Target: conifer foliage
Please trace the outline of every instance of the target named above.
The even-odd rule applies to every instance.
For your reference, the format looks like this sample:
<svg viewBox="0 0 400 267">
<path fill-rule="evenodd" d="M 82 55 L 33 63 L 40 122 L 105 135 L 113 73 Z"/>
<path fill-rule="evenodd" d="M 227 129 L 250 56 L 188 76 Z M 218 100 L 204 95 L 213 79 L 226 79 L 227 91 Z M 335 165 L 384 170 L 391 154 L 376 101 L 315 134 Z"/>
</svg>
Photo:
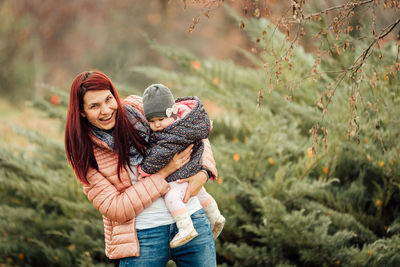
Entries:
<svg viewBox="0 0 400 267">
<path fill-rule="evenodd" d="M 100 214 L 87 199 L 83 193 L 82 188 L 68 164 L 65 156 L 64 145 L 60 140 L 54 140 L 34 130 L 21 128 L 9 123 L 17 135 L 25 137 L 29 144 L 23 147 L 12 144 L 1 144 L 0 151 L 0 193 L 1 197 L 0 212 L 0 263 L 11 266 L 104 266 L 113 264 L 104 256 L 104 242 L 102 218 Z M 51 117 L 61 118 L 65 117 L 67 100 L 61 90 L 52 89 L 54 95 L 45 100 L 36 102 L 36 106 L 45 111 Z"/>
<path fill-rule="evenodd" d="M 348 51 L 340 57 L 325 57 L 305 52 L 299 45 L 293 48 L 283 35 L 264 18 L 247 20 L 234 14 L 233 18 L 246 24 L 245 30 L 262 51 L 275 51 L 258 55 L 242 50 L 243 55 L 253 64 L 252 68 L 240 66 L 229 60 L 201 59 L 184 49 L 151 43 L 154 49 L 177 65 L 176 72 L 153 67 L 136 67 L 131 69 L 146 75 L 156 82 L 165 84 L 173 90 L 175 96 L 196 95 L 203 100 L 213 100 L 221 110 L 214 118 L 211 140 L 220 176 L 214 184 L 210 182 L 205 186 L 216 199 L 227 221 L 224 230 L 216 242 L 219 266 L 400 266 L 400 166 L 400 107 L 400 78 L 398 64 L 393 64 L 393 59 L 398 57 L 398 43 L 389 43 L 369 55 L 369 61 L 362 65 L 363 79 L 343 77 L 339 87 L 334 86 L 339 74 L 330 70 L 340 69 L 344 61 L 353 62 L 355 54 Z M 28 147 L 0 146 L 0 262 L 12 266 L 102 266 L 112 264 L 104 255 L 104 240 L 101 216 L 84 195 L 80 185 L 67 163 L 62 142 L 49 138 L 31 130 L 11 126 L 31 143 Z M 66 112 L 67 96 L 62 91 L 49 87 L 51 94 L 45 101 L 36 102 L 36 107 L 45 111 L 51 117 L 60 119 L 62 127 Z M 286 63 L 276 63 L 276 56 L 289 49 L 291 55 Z M 356 51 L 363 48 L 363 39 L 352 39 Z M 314 21 L 309 30 L 317 29 L 323 21 Z M 350 101 L 357 94 L 357 105 Z"/>
<path fill-rule="evenodd" d="M 299 46 L 292 47 L 283 34 L 264 18 L 246 20 L 233 13 L 236 19 L 246 25 L 245 30 L 263 53 L 258 56 L 246 51 L 241 51 L 255 67 L 245 68 L 229 60 L 201 59 L 181 48 L 151 44 L 159 53 L 178 65 L 179 73 L 152 67 L 134 67 L 135 71 L 145 74 L 155 81 L 164 83 L 173 89 L 176 96 L 195 94 L 201 98 L 214 101 L 221 110 L 215 119 L 211 139 L 220 176 L 216 183 L 206 184 L 207 188 L 216 199 L 227 221 L 224 231 L 217 241 L 218 262 L 222 266 L 400 266 L 399 204 L 400 200 L 399 136 L 400 122 L 400 78 L 398 64 L 393 64 L 393 59 L 398 58 L 398 43 L 388 43 L 377 52 L 372 53 L 362 67 L 362 78 L 342 77 L 340 86 L 334 87 L 339 74 L 332 69 L 341 69 L 344 61 L 353 61 L 357 51 L 347 51 L 340 57 L 326 57 L 306 52 Z M 286 62 L 277 64 L 276 57 L 286 51 L 290 51 L 292 57 Z M 360 51 L 365 45 L 362 40 L 354 38 L 350 41 Z M 323 21 L 315 21 L 309 30 L 319 27 Z M 352 98 L 355 94 L 358 101 L 356 109 Z M 279 76 L 273 76 L 271 69 L 279 71 Z"/>
</svg>

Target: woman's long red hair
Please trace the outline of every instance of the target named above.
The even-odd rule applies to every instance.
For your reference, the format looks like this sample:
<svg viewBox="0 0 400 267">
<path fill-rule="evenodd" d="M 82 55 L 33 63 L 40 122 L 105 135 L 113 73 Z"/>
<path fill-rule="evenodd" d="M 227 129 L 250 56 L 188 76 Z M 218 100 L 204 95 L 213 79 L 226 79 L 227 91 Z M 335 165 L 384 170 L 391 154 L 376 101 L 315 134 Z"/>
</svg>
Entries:
<svg viewBox="0 0 400 267">
<path fill-rule="evenodd" d="M 78 74 L 72 82 L 65 129 L 65 146 L 67 158 L 80 182 L 88 185 L 89 183 L 86 177 L 89 167 L 94 168 L 98 170 L 98 166 L 93 151 L 93 144 L 89 136 L 90 130 L 90 124 L 87 119 L 81 116 L 81 111 L 83 111 L 83 97 L 88 90 L 108 90 L 112 93 L 118 104 L 116 119 L 116 123 L 113 131 L 114 141 L 114 147 L 118 154 L 118 178 L 122 169 L 125 164 L 129 165 L 129 149 L 130 145 L 134 145 L 143 156 L 147 143 L 139 134 L 130 121 L 125 112 L 120 101 L 118 94 L 112 82 L 104 73 L 97 71 L 90 71 Z"/>
</svg>

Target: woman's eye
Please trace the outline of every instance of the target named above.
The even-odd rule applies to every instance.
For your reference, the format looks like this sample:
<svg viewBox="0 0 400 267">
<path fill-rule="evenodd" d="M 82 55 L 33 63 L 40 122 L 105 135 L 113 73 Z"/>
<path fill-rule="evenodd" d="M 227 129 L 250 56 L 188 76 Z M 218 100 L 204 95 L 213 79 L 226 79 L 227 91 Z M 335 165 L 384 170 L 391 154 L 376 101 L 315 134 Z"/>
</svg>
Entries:
<svg viewBox="0 0 400 267">
<path fill-rule="evenodd" d="M 92 105 L 88 108 L 92 109 L 96 108 L 96 105 Z"/>
</svg>

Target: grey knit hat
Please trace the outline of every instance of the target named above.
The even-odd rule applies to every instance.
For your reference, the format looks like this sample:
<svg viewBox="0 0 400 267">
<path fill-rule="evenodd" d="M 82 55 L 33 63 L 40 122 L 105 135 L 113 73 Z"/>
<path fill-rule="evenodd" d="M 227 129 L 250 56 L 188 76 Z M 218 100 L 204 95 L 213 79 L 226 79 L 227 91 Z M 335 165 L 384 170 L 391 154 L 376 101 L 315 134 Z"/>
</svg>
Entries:
<svg viewBox="0 0 400 267">
<path fill-rule="evenodd" d="M 143 100 L 143 107 L 145 116 L 148 121 L 155 117 L 168 117 L 166 113 L 167 109 L 172 107 L 175 103 L 173 96 L 169 88 L 164 85 L 160 84 L 151 84 L 144 92 L 143 97 L 142 102 Z"/>
</svg>

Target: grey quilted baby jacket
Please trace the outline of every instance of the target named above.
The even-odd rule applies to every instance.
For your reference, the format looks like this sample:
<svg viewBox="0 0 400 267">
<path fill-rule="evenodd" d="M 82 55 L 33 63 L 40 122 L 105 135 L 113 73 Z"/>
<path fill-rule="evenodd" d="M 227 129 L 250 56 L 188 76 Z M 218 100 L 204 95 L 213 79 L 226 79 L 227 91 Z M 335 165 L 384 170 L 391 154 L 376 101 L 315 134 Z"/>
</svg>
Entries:
<svg viewBox="0 0 400 267">
<path fill-rule="evenodd" d="M 152 132 L 150 136 L 150 149 L 147 150 L 146 155 L 141 165 L 142 170 L 149 174 L 155 173 L 161 169 L 170 162 L 174 155 L 184 150 L 190 144 L 194 144 L 191 156 L 190 161 L 174 173 L 167 177 L 167 182 L 175 181 L 179 179 L 187 178 L 199 172 L 202 164 L 201 160 L 204 147 L 202 140 L 208 137 L 210 130 L 210 120 L 200 100 L 196 97 L 186 97 L 175 100 L 176 103 L 184 104 L 193 109 L 184 117 L 176 121 L 160 132 Z"/>
</svg>

